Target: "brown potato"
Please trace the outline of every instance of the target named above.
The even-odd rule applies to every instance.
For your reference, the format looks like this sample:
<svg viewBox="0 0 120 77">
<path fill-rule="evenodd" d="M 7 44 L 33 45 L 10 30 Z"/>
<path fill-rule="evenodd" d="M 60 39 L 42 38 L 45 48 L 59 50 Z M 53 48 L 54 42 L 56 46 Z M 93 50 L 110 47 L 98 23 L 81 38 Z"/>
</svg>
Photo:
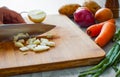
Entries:
<svg viewBox="0 0 120 77">
<path fill-rule="evenodd" d="M 98 3 L 93 0 L 86 0 L 82 5 L 83 7 L 87 7 L 93 14 L 95 14 L 97 10 L 101 8 L 101 7 Z"/>
<path fill-rule="evenodd" d="M 81 6 L 80 4 L 68 4 L 61 6 L 58 10 L 59 13 L 65 15 L 69 17 L 73 17 L 73 13 L 75 12 L 77 8 Z"/>
</svg>

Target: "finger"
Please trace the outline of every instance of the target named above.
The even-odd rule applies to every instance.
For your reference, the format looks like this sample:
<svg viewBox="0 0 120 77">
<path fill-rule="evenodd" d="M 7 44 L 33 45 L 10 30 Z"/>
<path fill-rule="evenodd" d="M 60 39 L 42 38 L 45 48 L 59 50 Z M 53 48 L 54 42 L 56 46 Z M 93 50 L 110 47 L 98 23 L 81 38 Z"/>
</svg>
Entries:
<svg viewBox="0 0 120 77">
<path fill-rule="evenodd" d="M 25 23 L 25 22 L 21 15 L 18 13 L 12 10 L 11 9 L 9 14 L 10 16 L 9 17 L 11 18 L 13 22 L 14 23 Z M 13 20 L 17 20 L 15 22 Z"/>
<path fill-rule="evenodd" d="M 11 23 L 25 23 L 25 22 L 21 15 L 18 13 L 12 10 L 6 8 L 2 8 L 5 10 L 4 12 L 4 16 L 3 20 L 4 18 L 4 23 L 8 24 Z"/>
<path fill-rule="evenodd" d="M 13 19 L 11 24 L 14 23 L 20 23 L 15 19 Z"/>
<path fill-rule="evenodd" d="M 25 23 L 25 21 L 21 15 L 19 14 L 17 14 L 16 19 L 18 22 L 19 23 Z"/>
<path fill-rule="evenodd" d="M 8 7 L 4 6 L 3 6 L 0 8 L 8 9 Z"/>
<path fill-rule="evenodd" d="M 14 18 L 11 18 L 10 14 L 6 12 L 4 15 L 3 22 L 4 24 L 8 24 L 12 23 L 12 19 Z"/>
<path fill-rule="evenodd" d="M 0 10 L 0 14 L 1 12 L 0 16 L 0 20 L 5 24 L 9 24 L 10 23 L 12 19 L 10 15 L 10 10 L 9 9 L 5 7 L 1 7 Z M 1 18 L 2 18 L 2 19 L 1 20 Z"/>
</svg>

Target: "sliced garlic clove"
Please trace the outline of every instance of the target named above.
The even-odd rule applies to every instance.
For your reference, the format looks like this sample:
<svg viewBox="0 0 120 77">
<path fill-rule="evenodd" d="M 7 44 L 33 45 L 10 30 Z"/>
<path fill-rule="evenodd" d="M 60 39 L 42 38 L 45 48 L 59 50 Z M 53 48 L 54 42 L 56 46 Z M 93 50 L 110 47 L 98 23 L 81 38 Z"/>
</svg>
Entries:
<svg viewBox="0 0 120 77">
<path fill-rule="evenodd" d="M 26 46 L 31 50 L 32 50 L 38 45 L 32 44 Z"/>
<path fill-rule="evenodd" d="M 38 46 L 33 49 L 33 51 L 36 51 L 34 52 L 39 51 L 44 51 L 49 49 L 51 47 L 47 46 L 38 45 Z"/>
<path fill-rule="evenodd" d="M 26 42 L 26 44 L 33 44 L 33 42 L 37 39 L 35 38 L 29 38 Z"/>
<path fill-rule="evenodd" d="M 54 35 L 52 34 L 46 34 L 46 38 L 51 39 L 49 38 L 53 38 Z"/>
<path fill-rule="evenodd" d="M 24 39 L 20 39 L 19 41 L 18 39 L 18 42 L 25 43 L 25 40 Z"/>
<path fill-rule="evenodd" d="M 46 45 L 51 47 L 55 46 L 55 42 L 49 41 Z"/>
<path fill-rule="evenodd" d="M 28 51 L 30 49 L 27 47 L 23 47 L 19 48 L 21 51 Z"/>
<path fill-rule="evenodd" d="M 48 42 L 49 40 L 45 38 L 41 38 L 41 42 Z"/>
<path fill-rule="evenodd" d="M 13 36 L 13 38 L 16 42 L 19 38 L 25 38 L 29 37 L 29 34 L 27 33 L 18 33 L 17 35 Z"/>
<path fill-rule="evenodd" d="M 49 40 L 45 38 L 41 38 L 41 45 L 46 46 L 44 45 L 48 45 L 46 44 L 50 41 Z"/>
<path fill-rule="evenodd" d="M 40 45 L 40 43 L 41 43 L 39 39 L 37 39 L 32 43 L 35 44 Z"/>
<path fill-rule="evenodd" d="M 24 47 L 24 46 L 21 42 L 17 42 L 15 41 L 14 43 L 16 47 Z"/>
</svg>

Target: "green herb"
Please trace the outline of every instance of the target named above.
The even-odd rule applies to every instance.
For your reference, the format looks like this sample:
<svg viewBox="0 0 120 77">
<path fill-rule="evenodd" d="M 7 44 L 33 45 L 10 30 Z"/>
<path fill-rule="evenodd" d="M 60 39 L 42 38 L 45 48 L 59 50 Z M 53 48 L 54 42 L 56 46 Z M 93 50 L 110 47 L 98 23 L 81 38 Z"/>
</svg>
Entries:
<svg viewBox="0 0 120 77">
<path fill-rule="evenodd" d="M 120 39 L 120 29 L 118 29 L 115 34 L 113 38 L 113 41 L 119 41 Z"/>
<path fill-rule="evenodd" d="M 115 42 L 111 49 L 109 51 L 106 55 L 104 59 L 97 65 L 85 71 L 81 72 L 80 71 L 79 77 L 86 77 L 90 75 L 92 76 L 90 77 L 99 77 L 107 68 L 112 67 L 113 67 L 113 68 L 116 72 L 116 77 L 119 77 L 120 75 L 120 67 L 118 67 L 118 63 L 120 62 L 120 28 L 116 33 L 113 39 L 114 43 Z"/>
</svg>

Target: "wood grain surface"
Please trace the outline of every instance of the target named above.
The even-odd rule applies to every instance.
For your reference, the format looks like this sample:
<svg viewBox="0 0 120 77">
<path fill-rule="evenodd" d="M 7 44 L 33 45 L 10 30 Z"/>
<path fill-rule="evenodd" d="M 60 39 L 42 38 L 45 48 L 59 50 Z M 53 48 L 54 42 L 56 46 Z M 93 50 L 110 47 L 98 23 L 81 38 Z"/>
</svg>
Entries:
<svg viewBox="0 0 120 77">
<path fill-rule="evenodd" d="M 24 55 L 20 50 L 19 52 L 18 48 L 15 48 L 13 43 L 11 41 L 9 42 L 1 42 L 0 45 L 0 76 L 5 75 L 13 75 L 27 73 L 42 71 L 54 70 L 59 69 L 69 68 L 73 67 L 89 65 L 96 64 L 105 56 L 105 53 L 103 49 L 102 49 L 93 42 L 87 34 L 82 31 L 79 27 L 68 18 L 66 16 L 60 15 L 49 15 L 43 23 L 52 24 L 56 25 L 56 28 L 48 32 L 56 35 L 56 36 L 52 41 L 56 42 L 56 46 L 47 51 L 43 52 L 37 53 L 31 51 L 27 51 L 27 55 Z M 31 23 L 30 21 L 29 23 Z"/>
</svg>

